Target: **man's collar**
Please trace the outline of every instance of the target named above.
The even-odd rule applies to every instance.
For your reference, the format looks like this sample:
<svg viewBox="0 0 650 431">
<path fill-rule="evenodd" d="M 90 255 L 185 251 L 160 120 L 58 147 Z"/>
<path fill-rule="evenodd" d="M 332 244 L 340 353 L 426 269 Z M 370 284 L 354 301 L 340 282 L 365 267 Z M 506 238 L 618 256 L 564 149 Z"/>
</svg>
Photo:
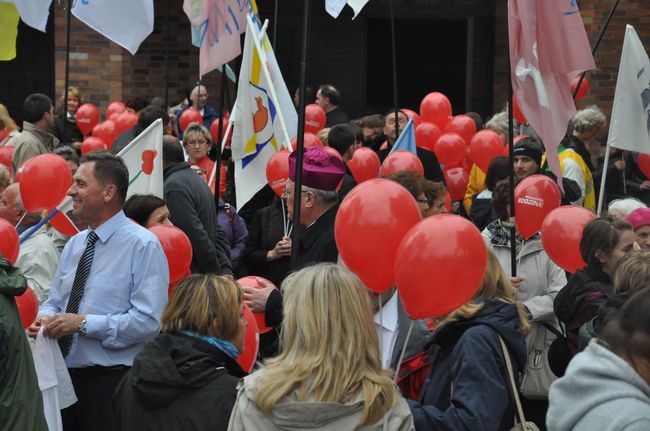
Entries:
<svg viewBox="0 0 650 431">
<path fill-rule="evenodd" d="M 301 242 L 306 248 L 310 247 L 317 237 L 319 232 L 321 231 L 320 227 L 323 227 L 334 223 L 336 216 L 338 208 L 338 203 L 330 208 L 326 211 L 312 223 L 307 227 L 305 227 L 301 234 Z"/>
<path fill-rule="evenodd" d="M 121 210 L 104 222 L 94 230 L 98 236 L 100 241 L 104 243 L 111 237 L 113 233 L 117 231 L 119 228 L 128 223 L 133 223 L 124 214 L 123 210 Z"/>
<path fill-rule="evenodd" d="M 380 321 L 382 327 L 392 332 L 396 332 L 398 325 L 398 295 L 396 290 L 391 299 L 381 308 L 381 313 L 378 311 L 373 317 L 374 322 L 378 325 L 380 325 Z"/>
</svg>

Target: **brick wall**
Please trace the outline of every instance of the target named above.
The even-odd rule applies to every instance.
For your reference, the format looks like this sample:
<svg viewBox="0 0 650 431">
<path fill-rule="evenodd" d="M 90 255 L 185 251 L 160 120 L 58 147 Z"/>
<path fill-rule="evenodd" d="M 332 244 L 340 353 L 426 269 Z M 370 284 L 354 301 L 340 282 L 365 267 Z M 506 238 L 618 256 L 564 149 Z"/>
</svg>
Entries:
<svg viewBox="0 0 650 431">
<path fill-rule="evenodd" d="M 591 85 L 590 90 L 586 97 L 576 103 L 578 109 L 594 104 L 600 107 L 609 118 L 611 112 L 626 24 L 634 26 L 647 51 L 650 47 L 650 6 L 646 0 L 624 0 L 619 3 L 618 7 L 595 56 L 597 70 L 589 73 Z M 501 109 L 506 98 L 496 96 L 507 94 L 505 77 L 506 69 L 506 50 L 507 20 L 506 1 L 497 1 L 496 19 L 495 61 L 494 68 L 495 77 L 494 88 L 494 106 L 495 112 Z M 593 47 L 604 24 L 614 0 L 579 0 L 578 2 L 591 46 Z"/>
</svg>

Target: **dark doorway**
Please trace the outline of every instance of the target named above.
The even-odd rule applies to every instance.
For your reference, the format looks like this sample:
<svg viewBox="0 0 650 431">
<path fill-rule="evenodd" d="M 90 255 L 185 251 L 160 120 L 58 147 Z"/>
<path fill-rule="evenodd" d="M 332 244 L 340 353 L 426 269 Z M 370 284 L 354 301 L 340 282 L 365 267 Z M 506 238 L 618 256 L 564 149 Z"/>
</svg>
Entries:
<svg viewBox="0 0 650 431">
<path fill-rule="evenodd" d="M 455 113 L 464 112 L 465 98 L 467 39 L 467 23 L 466 19 L 445 20 L 423 19 L 416 20 L 404 19 L 396 19 L 396 28 L 398 101 L 400 108 L 407 108 L 418 111 L 420 102 L 425 94 L 438 90 L 450 99 Z M 386 19 L 367 19 L 367 58 L 366 105 L 372 112 L 384 113 L 393 107 L 393 84 L 390 21 Z"/>
<path fill-rule="evenodd" d="M 22 105 L 25 98 L 32 93 L 43 93 L 52 98 L 54 97 L 54 34 L 52 12 L 46 28 L 46 34 L 28 26 L 21 21 L 19 23 L 16 50 L 16 56 L 13 60 L 0 62 L 0 103 L 4 104 L 18 125 L 22 127 Z"/>
</svg>

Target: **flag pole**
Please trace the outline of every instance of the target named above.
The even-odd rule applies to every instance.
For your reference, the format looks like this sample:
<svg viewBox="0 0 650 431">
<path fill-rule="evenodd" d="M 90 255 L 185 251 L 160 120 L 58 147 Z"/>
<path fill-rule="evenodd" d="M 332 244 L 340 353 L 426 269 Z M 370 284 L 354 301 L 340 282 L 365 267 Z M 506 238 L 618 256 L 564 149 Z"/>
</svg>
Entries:
<svg viewBox="0 0 650 431">
<path fill-rule="evenodd" d="M 300 215 L 302 184 L 303 161 L 304 151 L 305 108 L 306 89 L 307 67 L 309 48 L 310 8 L 311 4 L 311 0 L 304 0 L 303 23 L 303 35 L 300 68 L 298 124 L 296 150 L 296 168 L 294 194 L 293 226 L 298 226 L 293 229 L 291 237 L 292 242 L 291 257 L 291 268 L 296 269 L 298 264 L 300 233 Z"/>
<path fill-rule="evenodd" d="M 69 68 L 70 46 L 71 22 L 71 18 L 72 0 L 68 0 L 66 15 L 66 40 L 65 63 L 64 92 L 63 97 L 63 119 L 64 123 L 67 122 L 68 106 L 68 98 L 69 76 Z"/>
<path fill-rule="evenodd" d="M 605 155 L 603 167 L 603 171 L 601 179 L 597 209 L 597 214 L 596 212 L 597 217 L 600 217 L 602 210 L 602 203 L 603 205 L 605 187 L 607 172 L 607 167 L 609 162 L 610 150 L 611 148 L 609 138 L 605 150 Z"/>
<path fill-rule="evenodd" d="M 166 17 L 165 24 L 166 28 L 165 35 L 165 54 L 164 58 L 165 64 L 165 88 L 164 92 L 165 104 L 165 110 L 167 110 L 169 106 L 169 54 L 170 26 L 170 0 L 166 0 Z"/>
<path fill-rule="evenodd" d="M 274 51 L 277 43 L 277 37 L 278 17 L 278 8 L 279 0 L 274 0 L 274 7 L 273 28 L 273 39 L 272 46 Z"/>
<path fill-rule="evenodd" d="M 225 71 L 226 66 L 224 63 L 221 67 L 221 83 L 220 90 L 219 111 L 219 115 L 218 119 L 219 123 L 216 146 L 216 153 L 215 168 L 212 170 L 216 173 L 215 184 L 215 195 L 214 193 L 215 206 L 218 212 L 220 196 L 219 196 L 220 178 L 222 151 L 221 144 L 223 137 L 223 125 L 225 97 L 227 79 Z M 212 184 L 208 181 L 208 185 Z"/>
<path fill-rule="evenodd" d="M 399 129 L 398 112 L 399 112 L 398 103 L 397 71 L 396 50 L 395 21 L 393 0 L 389 0 L 390 11 L 391 29 L 392 57 L 393 86 L 394 110 L 395 120 L 395 141 L 397 141 L 399 134 Z"/>
<path fill-rule="evenodd" d="M 594 55 L 599 47 L 605 33 L 611 21 L 620 1 L 621 0 L 615 0 L 610 10 L 602 29 L 601 30 L 594 46 L 592 49 L 592 56 Z M 572 96 L 574 100 L 575 100 L 586 73 L 586 71 L 581 73 L 575 89 Z"/>
<path fill-rule="evenodd" d="M 516 278 L 517 274 L 516 236 L 516 230 L 514 222 L 515 214 L 515 181 L 514 158 L 514 133 L 513 92 L 511 71 L 510 44 L 510 40 L 509 35 L 510 29 L 508 24 L 506 33 L 507 43 L 507 48 L 506 52 L 507 58 L 507 80 L 508 102 L 508 143 L 510 171 L 509 180 L 510 193 L 509 200 L 510 204 L 509 213 L 511 225 L 510 228 L 510 244 L 511 266 L 511 276 Z"/>
</svg>

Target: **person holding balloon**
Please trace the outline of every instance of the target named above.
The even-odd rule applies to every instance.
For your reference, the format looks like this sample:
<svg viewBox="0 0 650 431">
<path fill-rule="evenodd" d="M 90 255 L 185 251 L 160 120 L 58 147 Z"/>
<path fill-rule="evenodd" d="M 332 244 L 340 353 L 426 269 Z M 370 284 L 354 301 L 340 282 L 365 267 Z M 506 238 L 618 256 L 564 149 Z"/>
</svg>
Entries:
<svg viewBox="0 0 650 431">
<path fill-rule="evenodd" d="M 525 335 L 530 329 L 524 308 L 514 302 L 515 291 L 502 269 L 498 260 L 492 252 L 488 252 L 488 262 L 481 286 L 470 301 L 442 318 L 441 323 L 427 343 L 427 348 L 431 357 L 431 373 L 422 391 L 420 402 L 409 401 L 417 430 L 459 429 L 494 431 L 512 429 L 515 412 L 515 402 L 510 392 L 510 385 L 500 340 L 504 341 L 512 361 L 515 375 L 523 369 L 526 361 Z"/>
<path fill-rule="evenodd" d="M 157 430 L 161 431 L 183 429 L 190 425 L 193 430 L 226 430 L 235 401 L 238 381 L 246 374 L 237 361 L 244 348 L 247 321 L 244 316 L 243 294 L 240 286 L 226 278 L 213 275 L 191 275 L 183 280 L 175 289 L 162 316 L 162 332 L 144 346 L 134 359 L 134 366 L 124 377 L 116 389 L 113 401 L 113 408 L 119 429 Z"/>
<path fill-rule="evenodd" d="M 365 288 L 359 279 L 348 270 L 334 264 L 317 264 L 303 269 L 290 275 L 282 285 L 285 295 L 285 315 L 281 332 L 281 353 L 275 358 L 267 359 L 262 367 L 243 379 L 228 427 L 228 431 L 281 429 L 286 430 L 301 430 L 309 428 L 332 431 L 353 429 L 406 431 L 415 430 L 408 407 L 391 378 L 382 369 L 377 337 L 371 315 L 369 299 Z"/>
<path fill-rule="evenodd" d="M 47 431 L 48 427 L 44 414 L 43 400 L 39 386 L 31 350 L 29 345 L 16 301 L 29 288 L 25 279 L 17 268 L 12 265 L 0 251 L 0 383 L 0 416 L 3 428 L 7 425 L 16 430 L 35 431 Z"/>
<path fill-rule="evenodd" d="M 11 164 L 14 177 L 20 168 L 26 161 L 41 154 L 49 153 L 59 145 L 59 139 L 48 132 L 52 127 L 54 123 L 54 109 L 52 101 L 48 96 L 38 93 L 34 93 L 26 98 L 23 105 L 23 131 L 13 142 L 15 146 Z"/>
<path fill-rule="evenodd" d="M 63 113 L 64 105 L 62 95 L 55 111 L 56 116 L 52 127 L 49 132 L 56 137 L 62 145 L 70 146 L 79 152 L 84 136 L 77 126 L 75 117 L 77 110 L 82 103 L 82 98 L 81 93 L 77 87 L 69 86 L 67 94 L 67 113 Z"/>
</svg>

